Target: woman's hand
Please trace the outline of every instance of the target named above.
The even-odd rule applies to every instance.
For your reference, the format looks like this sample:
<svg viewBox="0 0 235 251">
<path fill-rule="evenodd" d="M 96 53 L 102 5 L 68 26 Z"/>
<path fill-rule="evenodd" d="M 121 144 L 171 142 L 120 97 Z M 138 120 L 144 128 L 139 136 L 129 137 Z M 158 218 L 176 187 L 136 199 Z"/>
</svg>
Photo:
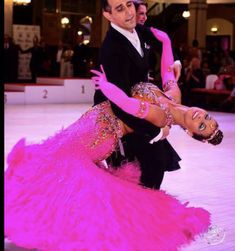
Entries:
<svg viewBox="0 0 235 251">
<path fill-rule="evenodd" d="M 170 64 L 169 70 L 170 72 L 170 70 L 174 72 L 174 74 L 176 82 L 178 81 L 181 74 L 181 72 L 182 66 L 180 61 L 178 60 L 176 60 L 171 66 Z"/>
<path fill-rule="evenodd" d="M 151 27 L 150 29 L 153 34 L 155 37 L 156 38 L 160 41 L 164 43 L 167 42 L 171 42 L 171 41 L 167 33 L 164 32 L 155 28 Z"/>
<path fill-rule="evenodd" d="M 101 89 L 105 87 L 109 84 L 108 83 L 105 72 L 104 71 L 102 64 L 101 66 L 101 71 L 103 72 L 101 72 L 97 70 L 91 70 L 92 73 L 96 75 L 96 76 L 91 77 L 91 78 L 93 81 L 95 85 L 95 89 L 97 90 L 99 89 L 103 90 Z"/>
</svg>

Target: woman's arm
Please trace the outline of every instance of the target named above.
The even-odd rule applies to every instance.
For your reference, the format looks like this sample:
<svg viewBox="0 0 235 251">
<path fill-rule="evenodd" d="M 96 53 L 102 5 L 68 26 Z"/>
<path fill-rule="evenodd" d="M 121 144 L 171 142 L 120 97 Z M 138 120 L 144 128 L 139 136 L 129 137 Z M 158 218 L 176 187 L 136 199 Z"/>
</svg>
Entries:
<svg viewBox="0 0 235 251">
<path fill-rule="evenodd" d="M 92 77 L 92 79 L 95 83 L 95 85 L 96 89 L 100 89 L 106 97 L 118 106 L 124 111 L 136 117 L 142 118 L 150 122 L 156 126 L 160 127 L 164 127 L 166 124 L 167 120 L 165 111 L 163 110 L 158 106 L 149 104 L 148 102 L 144 102 L 138 99 L 130 97 L 127 96 L 125 92 L 124 92 L 119 88 L 115 85 L 107 81 L 105 74 L 102 67 L 101 68 L 103 72 L 103 73 L 100 72 L 95 70 L 91 70 L 91 72 L 95 74 L 97 76 Z"/>
<path fill-rule="evenodd" d="M 164 32 L 154 28 L 150 28 L 153 34 L 158 40 L 162 42 L 162 46 L 161 67 L 161 76 L 163 85 L 163 89 L 166 95 L 170 97 L 177 103 L 181 103 L 181 93 L 176 80 L 173 70 L 170 66 L 174 64 L 174 60 L 172 51 L 171 42 L 171 41 L 168 35 Z"/>
</svg>

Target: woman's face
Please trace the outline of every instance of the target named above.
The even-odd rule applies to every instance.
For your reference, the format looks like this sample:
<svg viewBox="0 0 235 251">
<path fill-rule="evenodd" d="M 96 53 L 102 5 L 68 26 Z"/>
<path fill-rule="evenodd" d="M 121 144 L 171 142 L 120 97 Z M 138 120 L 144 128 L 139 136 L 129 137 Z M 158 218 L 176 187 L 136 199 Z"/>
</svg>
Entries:
<svg viewBox="0 0 235 251">
<path fill-rule="evenodd" d="M 144 5 L 139 5 L 139 6 L 136 12 L 136 19 L 137 23 L 142 24 L 140 25 L 144 25 L 146 20 L 147 20 L 147 7 Z"/>
<path fill-rule="evenodd" d="M 198 134 L 203 136 L 206 138 L 210 136 L 215 130 L 218 126 L 217 122 L 212 118 L 208 112 L 202 109 L 196 107 L 192 107 L 188 109 L 188 110 L 185 114 L 184 120 L 186 129 L 192 134 Z"/>
</svg>

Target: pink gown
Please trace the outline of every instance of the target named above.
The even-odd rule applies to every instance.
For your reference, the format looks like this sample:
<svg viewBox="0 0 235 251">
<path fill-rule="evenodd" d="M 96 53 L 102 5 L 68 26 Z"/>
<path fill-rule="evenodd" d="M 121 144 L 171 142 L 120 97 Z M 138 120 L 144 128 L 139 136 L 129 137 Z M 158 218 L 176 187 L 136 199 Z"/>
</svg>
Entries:
<svg viewBox="0 0 235 251">
<path fill-rule="evenodd" d="M 105 102 L 92 108 L 73 124 L 38 144 L 26 145 L 23 138 L 14 146 L 8 157 L 8 167 L 5 174 L 5 235 L 17 245 L 26 248 L 33 248 L 44 251 L 170 251 L 177 250 L 184 245 L 190 243 L 197 235 L 207 231 L 210 221 L 210 215 L 206 210 L 181 204 L 178 200 L 162 191 L 147 189 L 142 187 L 135 182 L 131 182 L 107 170 L 98 167 L 96 163 L 100 160 L 105 159 L 115 148 L 122 134 L 119 120 L 112 113 L 109 102 Z"/>
</svg>

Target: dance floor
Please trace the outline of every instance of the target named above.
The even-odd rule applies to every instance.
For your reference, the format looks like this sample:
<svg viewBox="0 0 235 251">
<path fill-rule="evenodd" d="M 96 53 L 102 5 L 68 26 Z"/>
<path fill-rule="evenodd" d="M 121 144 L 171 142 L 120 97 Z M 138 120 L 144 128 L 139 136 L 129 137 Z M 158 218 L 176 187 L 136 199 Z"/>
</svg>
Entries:
<svg viewBox="0 0 235 251">
<path fill-rule="evenodd" d="M 162 186 L 163 189 L 183 202 L 189 201 L 189 205 L 193 206 L 202 207 L 210 211 L 212 219 L 212 225 L 216 228 L 206 236 L 200 236 L 189 246 L 182 248 L 181 251 L 235 251 L 235 147 L 235 114 L 211 112 L 212 115 L 217 118 L 221 129 L 224 133 L 224 140 L 220 145 L 214 146 L 196 141 L 187 136 L 183 130 L 177 126 L 174 126 L 168 139 L 182 158 L 180 170 L 166 173 Z M 67 126 L 81 116 L 81 114 L 91 105 L 87 104 L 69 104 L 59 105 L 52 104 L 48 105 L 5 105 L 5 169 L 7 168 L 6 161 L 6 156 L 16 142 L 22 137 L 26 137 L 27 142 L 38 142 L 46 138 L 62 128 Z M 5 240 L 5 250 L 10 251 L 21 251 L 26 250 L 15 246 L 15 245 Z M 210 245 L 208 242 L 209 238 L 214 239 Z M 218 242 L 214 241 L 218 236 Z M 156 248 L 156 251 L 161 251 Z"/>
</svg>

